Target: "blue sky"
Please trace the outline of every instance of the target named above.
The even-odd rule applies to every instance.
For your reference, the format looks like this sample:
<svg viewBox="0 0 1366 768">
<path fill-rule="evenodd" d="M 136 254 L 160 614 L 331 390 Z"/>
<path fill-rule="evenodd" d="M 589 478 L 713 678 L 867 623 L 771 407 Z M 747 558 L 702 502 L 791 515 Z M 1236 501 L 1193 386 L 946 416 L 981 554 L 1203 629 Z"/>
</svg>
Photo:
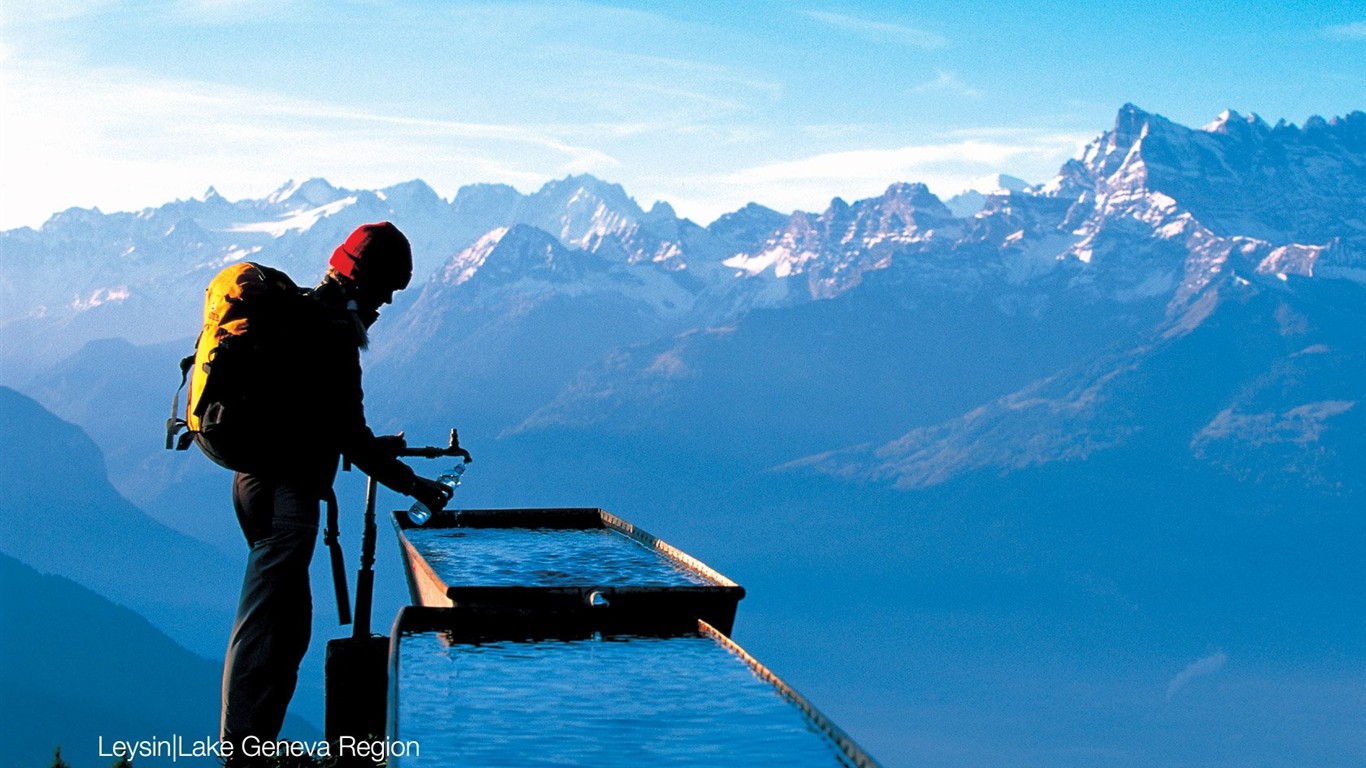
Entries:
<svg viewBox="0 0 1366 768">
<path fill-rule="evenodd" d="M 1115 111 L 1126 101 L 1189 125 L 1207 124 L 1226 108 L 1294 122 L 1366 108 L 1366 3 L 1084 2 L 600 2 L 423 2 L 235 0 L 5 0 L 0 15 L 0 228 L 37 224 L 71 205 L 124 211 L 203 194 L 211 184 L 229 199 L 263 196 L 289 179 L 323 176 L 339 186 L 373 188 L 421 177 L 447 198 L 465 183 L 504 182 L 528 192 L 550 179 L 584 171 L 621 184 L 645 206 L 660 198 L 702 224 L 753 199 L 781 210 L 822 209 L 835 194 L 850 199 L 874 195 L 894 181 L 923 181 L 944 197 L 995 171 L 1044 182 L 1079 145 L 1112 124 Z"/>
</svg>

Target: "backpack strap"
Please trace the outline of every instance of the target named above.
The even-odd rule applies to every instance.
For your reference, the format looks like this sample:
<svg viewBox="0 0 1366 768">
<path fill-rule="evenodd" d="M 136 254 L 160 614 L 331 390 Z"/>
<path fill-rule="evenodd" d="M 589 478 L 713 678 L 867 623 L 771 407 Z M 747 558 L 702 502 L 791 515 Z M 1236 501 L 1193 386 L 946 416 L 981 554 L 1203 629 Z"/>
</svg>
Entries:
<svg viewBox="0 0 1366 768">
<path fill-rule="evenodd" d="M 179 400 L 180 392 L 185 389 L 189 373 L 196 355 L 192 354 L 181 359 L 179 366 L 182 372 L 182 381 L 173 398 L 173 404 L 170 417 L 166 423 L 166 438 L 165 449 L 170 451 L 173 447 L 177 450 L 186 450 L 192 440 L 192 435 L 188 433 L 182 436 L 177 445 L 175 441 L 175 435 L 182 429 L 188 426 L 187 422 L 179 416 Z"/>
<path fill-rule="evenodd" d="M 334 490 L 329 487 L 326 495 L 323 499 L 327 509 L 327 524 L 324 534 L 324 542 L 330 550 L 332 572 L 340 625 L 350 624 L 352 620 L 350 602 L 344 564 L 344 555 L 339 541 L 338 506 Z"/>
</svg>

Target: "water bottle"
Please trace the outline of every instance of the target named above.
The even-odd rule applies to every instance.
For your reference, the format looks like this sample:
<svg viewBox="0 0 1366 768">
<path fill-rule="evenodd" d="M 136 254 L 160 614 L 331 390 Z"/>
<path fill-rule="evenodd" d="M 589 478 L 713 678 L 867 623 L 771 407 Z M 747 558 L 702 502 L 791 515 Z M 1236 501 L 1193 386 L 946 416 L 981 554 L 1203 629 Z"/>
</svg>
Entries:
<svg viewBox="0 0 1366 768">
<path fill-rule="evenodd" d="M 461 477 L 466 469 L 466 462 L 456 463 L 451 470 L 438 476 L 437 481 L 451 489 L 453 499 L 456 489 L 461 485 Z M 408 516 L 414 524 L 420 526 L 425 524 L 432 517 L 432 511 L 420 501 L 415 501 L 408 511 Z"/>
</svg>

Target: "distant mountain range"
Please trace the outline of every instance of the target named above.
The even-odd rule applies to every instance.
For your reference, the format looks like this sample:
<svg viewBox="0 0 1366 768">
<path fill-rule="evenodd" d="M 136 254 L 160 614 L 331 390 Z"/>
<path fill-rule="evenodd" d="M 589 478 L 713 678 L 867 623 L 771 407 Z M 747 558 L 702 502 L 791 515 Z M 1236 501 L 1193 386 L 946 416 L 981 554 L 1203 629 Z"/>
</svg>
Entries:
<svg viewBox="0 0 1366 768">
<path fill-rule="evenodd" d="M 880 196 L 787 215 L 753 203 L 701 227 L 659 202 L 645 209 L 618 186 L 586 175 L 557 180 L 528 195 L 502 185 L 471 185 L 444 201 L 420 180 L 375 191 L 338 189 L 319 179 L 287 185 L 265 199 L 229 202 L 215 193 L 130 214 L 70 209 L 36 229 L 0 232 L 0 379 L 87 431 L 108 457 L 110 479 L 122 494 L 163 524 L 231 553 L 242 545 L 230 515 L 184 515 L 185 507 L 223 507 L 223 473 L 199 458 L 161 451 L 159 431 L 179 379 L 174 364 L 197 332 L 203 287 L 221 266 L 247 258 L 283 268 L 305 285 L 319 276 L 333 247 L 357 224 L 389 218 L 411 236 L 417 260 L 414 283 L 376 325 L 365 369 L 371 423 L 428 442 L 454 424 L 477 457 L 461 497 L 465 505 L 584 504 L 608 506 L 751 584 L 757 651 L 810 692 L 839 698 L 868 658 L 811 659 L 798 636 L 773 629 L 804 604 L 788 585 L 799 582 L 831 615 L 892 655 L 913 653 L 890 634 L 917 600 L 936 607 L 1020 600 L 1026 612 L 1102 604 L 1108 621 L 1263 641 L 1358 651 L 1361 565 L 1350 544 L 1365 541 L 1366 375 L 1366 113 L 1274 125 L 1230 112 L 1195 130 L 1126 104 L 1113 124 L 1042 185 L 996 176 L 971 193 L 942 201 L 921 184 L 895 182 Z M 5 447 L 38 469 L 70 460 L 39 431 Z M 908 743 L 896 728 L 863 733 L 835 714 L 875 755 Z"/>
<path fill-rule="evenodd" d="M 94 760 L 95 736 L 119 732 L 168 733 L 175 726 L 185 737 L 216 734 L 221 668 L 241 581 L 242 544 L 233 556 L 151 518 L 110 487 L 101 450 L 79 427 L 63 421 L 15 390 L 0 387 L 0 525 L 0 688 L 3 692 L 0 747 L 7 754 L 47 755 L 59 742 L 72 766 L 107 765 L 112 760 Z M 225 477 L 220 472 L 215 488 L 186 490 L 167 507 L 179 518 L 234 525 Z M 328 606 L 319 608 L 320 624 L 334 634 L 337 614 Z M 301 681 L 300 689 L 312 694 L 322 690 L 321 675 Z M 313 734 L 311 725 L 291 714 L 290 731 Z M 296 708 L 294 712 L 320 710 L 320 706 Z"/>
<path fill-rule="evenodd" d="M 373 192 L 337 189 L 320 179 L 285 186 L 265 199 L 229 202 L 210 189 L 206 196 L 132 214 L 73 209 L 54 216 L 38 230 L 21 229 L 0 233 L 0 326 L 6 330 L 5 367 L 67 355 L 87 340 L 113 334 L 141 344 L 192 334 L 166 318 L 194 317 L 199 291 L 213 270 L 246 257 L 279 266 L 307 283 L 320 273 L 327 255 L 355 222 L 392 218 L 416 245 L 418 286 L 431 275 L 431 291 L 447 290 L 485 273 L 459 293 L 463 298 L 531 278 L 533 265 L 515 257 L 539 237 L 548 237 L 564 250 L 543 260 L 564 285 L 573 277 L 618 271 L 617 294 L 653 305 L 652 316 L 677 316 L 676 328 L 715 324 L 759 307 L 829 298 L 856 286 L 867 272 L 907 266 L 923 281 L 938 280 L 964 291 L 988 275 L 1019 287 L 1068 264 L 1110 261 L 1094 270 L 1118 299 L 1168 290 L 1201 272 L 1174 274 L 1143 254 L 1187 254 L 1214 270 L 1228 258 L 1258 273 L 1363 279 L 1361 250 L 1366 227 L 1360 215 L 1363 114 L 1273 127 L 1229 112 L 1201 130 L 1191 130 L 1127 105 L 1107 130 L 1046 184 L 1031 188 L 1008 178 L 984 179 L 981 209 L 960 217 L 919 184 L 893 184 L 883 196 L 849 205 L 836 198 L 824 213 L 782 215 L 754 203 L 701 228 L 660 202 L 646 212 L 619 187 L 588 176 L 565 178 L 526 196 L 504 185 L 473 185 L 446 202 L 419 180 Z M 1133 269 L 1121 270 L 1117 252 L 1127 252 Z M 955 198 L 959 212 L 976 207 Z M 620 284 L 629 273 L 639 285 Z"/>
<path fill-rule="evenodd" d="M 0 551 L 44 572 L 61 574 L 147 617 L 182 644 L 210 658 L 222 653 L 236 602 L 233 589 L 241 580 L 232 559 L 205 543 L 179 533 L 154 520 L 120 496 L 109 483 L 103 457 L 94 442 L 79 428 L 56 418 L 32 400 L 8 388 L 0 387 L 0 419 L 5 425 L 0 438 L 0 540 Z M 214 633 L 205 632 L 207 626 L 219 627 Z"/>
</svg>

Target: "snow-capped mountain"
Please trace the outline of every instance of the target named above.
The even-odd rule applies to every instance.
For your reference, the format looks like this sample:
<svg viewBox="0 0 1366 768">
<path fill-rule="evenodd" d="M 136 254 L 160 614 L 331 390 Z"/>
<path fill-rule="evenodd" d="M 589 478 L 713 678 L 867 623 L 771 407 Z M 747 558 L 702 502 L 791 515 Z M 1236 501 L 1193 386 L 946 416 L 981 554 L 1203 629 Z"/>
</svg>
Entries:
<svg viewBox="0 0 1366 768">
<path fill-rule="evenodd" d="M 848 205 L 838 200 L 822 215 L 797 214 L 756 252 L 728 259 L 742 282 L 767 281 L 768 299 L 736 326 L 649 344 L 584 370 L 571 386 L 518 427 L 518 431 L 554 428 L 676 431 L 699 422 L 718 435 L 737 423 L 752 431 L 763 421 L 792 449 L 812 444 L 802 436 L 851 434 L 856 423 L 869 435 L 898 423 L 910 432 L 806 460 L 801 466 L 914 488 L 979 470 L 1004 471 L 1086 456 L 1116 445 L 1198 401 L 1203 404 L 1177 445 L 1181 451 L 1238 465 L 1232 456 L 1278 455 L 1305 477 L 1343 476 L 1343 444 L 1362 396 L 1359 377 L 1347 376 L 1313 397 L 1263 383 L 1293 369 L 1312 379 L 1363 369 L 1358 355 L 1366 328 L 1351 306 L 1363 298 L 1358 214 L 1366 157 L 1357 138 L 1364 115 L 1276 128 L 1228 115 L 1204 130 L 1191 130 L 1126 105 L 1115 123 L 1045 186 L 997 193 L 970 220 L 954 219 L 939 204 L 894 186 L 885 196 Z M 1153 380 L 1144 373 L 1173 358 L 1188 366 L 1198 346 L 1219 376 L 1207 382 L 1194 372 Z M 1270 197 L 1243 211 L 1244 235 L 1222 199 L 1244 183 Z M 808 408 L 769 410 L 764 391 L 799 391 Z M 1254 364 L 1215 354 L 1220 346 L 1257 348 L 1270 356 Z M 764 384 L 751 386 L 731 372 L 759 360 Z M 1273 183 L 1308 196 L 1274 208 Z M 1219 165 L 1210 190 L 1199 184 L 1203 163 Z M 951 402 L 963 405 L 952 419 L 935 418 Z M 1191 398 L 1185 387 L 1204 388 L 1210 400 Z M 1324 337 L 1286 330 L 1300 325 L 1326 333 Z M 1255 390 L 1260 411 L 1243 401 Z M 679 403 L 672 417 L 659 403 Z M 1307 456 L 1336 456 L 1325 464 Z"/>
<path fill-rule="evenodd" d="M 3 365 L 24 368 L 36 362 L 52 362 L 94 338 L 122 337 L 141 344 L 194 335 L 204 286 L 217 270 L 239 260 L 258 260 L 286 270 L 302 284 L 310 285 L 323 273 L 328 255 L 356 223 L 385 219 L 400 221 L 413 243 L 417 269 L 431 270 L 448 255 L 449 206 L 421 181 L 374 191 L 338 190 L 319 178 L 300 183 L 289 182 L 264 199 L 229 202 L 210 187 L 202 199 L 179 201 L 133 213 L 104 214 L 96 210 L 73 209 L 55 215 L 38 230 L 26 228 L 0 233 L 0 326 L 11 341 L 3 349 Z"/>
<path fill-rule="evenodd" d="M 618 261 L 619 250 L 572 250 L 546 231 L 522 223 L 493 230 L 449 260 L 423 285 L 415 301 L 393 321 L 376 325 L 374 356 L 375 379 L 411 396 L 404 402 L 423 402 L 431 413 L 458 413 L 482 400 L 481 417 L 515 418 L 527 402 L 541 402 L 553 396 L 575 371 L 616 348 L 643 342 L 680 330 L 693 305 L 695 289 L 682 283 L 675 271 L 650 263 Z M 485 391 L 499 391 L 498 404 L 487 402 Z"/>
<path fill-rule="evenodd" d="M 806 284 L 799 291 L 815 299 L 830 298 L 860 284 L 863 273 L 888 267 L 894 255 L 908 257 L 913 251 L 932 247 L 938 243 L 954 241 L 962 229 L 947 207 L 922 184 L 893 184 L 880 198 L 858 201 L 851 206 L 838 197 L 822 215 L 795 212 L 781 229 L 765 242 L 755 254 L 740 253 L 725 261 L 725 265 L 750 278 L 768 276 L 781 280 L 796 277 Z"/>
<path fill-rule="evenodd" d="M 734 244 L 676 216 L 664 203 L 645 212 L 618 187 L 589 177 L 573 177 L 549 183 L 537 193 L 525 196 L 507 187 L 477 185 L 462 189 L 453 201 L 444 201 L 423 182 L 415 181 L 375 191 L 338 189 L 320 179 L 287 183 L 264 199 L 229 202 L 211 188 L 199 199 L 180 201 L 134 213 L 103 214 L 96 209 L 73 209 L 55 215 L 38 230 L 23 228 L 0 234 L 0 324 L 7 336 L 0 358 L 21 370 L 55 361 L 94 337 L 119 336 L 142 344 L 193 335 L 204 286 L 215 271 L 238 260 L 257 260 L 283 269 L 307 286 L 318 279 L 333 248 L 358 224 L 384 219 L 395 221 L 413 242 L 417 285 L 492 230 L 528 224 L 552 235 L 566 248 L 600 255 L 608 261 L 641 264 L 661 271 L 684 272 L 683 251 L 699 264 L 678 278 L 698 288 L 694 275 L 712 273 Z"/>
<path fill-rule="evenodd" d="M 1193 130 L 1128 105 L 1120 112 L 1114 128 L 1092 143 L 1081 157 L 1067 163 L 1051 186 L 1063 197 L 1090 192 L 1110 199 L 1098 209 L 1114 213 L 1146 196 L 1160 205 L 1164 198 L 1174 202 L 1217 236 L 1255 238 L 1279 247 L 1290 244 L 1327 245 L 1337 238 L 1359 247 L 1366 235 L 1366 219 L 1354 212 L 1366 199 L 1366 168 L 1361 160 L 1366 152 L 1366 112 L 1328 120 L 1313 117 L 1301 128 L 1281 122 L 1272 127 L 1255 115 L 1245 118 L 1229 110 L 1203 129 Z"/>
<path fill-rule="evenodd" d="M 468 233 L 470 243 L 489 232 L 522 224 L 541 230 L 569 249 L 599 254 L 609 261 L 646 265 L 677 273 L 697 290 L 722 272 L 715 264 L 736 253 L 751 251 L 779 226 L 782 215 L 754 203 L 722 218 L 706 229 L 689 220 L 679 218 L 669 204 L 658 201 L 646 212 L 620 187 L 583 174 L 549 182 L 536 192 L 525 196 L 502 185 L 476 185 L 462 188 L 452 202 L 462 233 Z"/>
<path fill-rule="evenodd" d="M 419 180 L 376 191 L 341 190 L 320 179 L 288 183 L 264 199 L 229 202 L 211 189 L 202 197 L 129 214 L 74 209 L 56 215 L 39 230 L 21 229 L 0 234 L 0 323 L 19 343 L 6 345 L 6 358 L 65 354 L 98 332 L 150 343 L 190 333 L 163 322 L 168 315 L 193 317 L 198 291 L 212 271 L 235 260 L 256 259 L 281 267 L 305 284 L 314 280 L 331 249 L 357 223 L 385 218 L 400 224 L 414 242 L 419 283 L 493 231 L 526 225 L 547 233 L 566 249 L 599 255 L 601 266 L 618 262 L 668 272 L 697 300 L 696 326 L 724 322 L 757 306 L 776 306 L 834 297 L 858 285 L 866 273 L 913 261 L 948 284 L 973 283 L 991 271 L 1025 282 L 1068 260 L 1115 262 L 1106 290 L 1120 300 L 1186 286 L 1179 298 L 1189 298 L 1231 259 L 1266 272 L 1366 279 L 1363 163 L 1366 117 L 1361 113 L 1294 126 L 1226 113 L 1203 129 L 1191 130 L 1126 104 L 1115 123 L 1049 182 L 1034 189 L 1002 175 L 981 181 L 982 207 L 969 216 L 958 215 L 919 184 L 893 184 L 882 197 L 847 204 L 837 197 L 822 214 L 796 212 L 783 221 L 777 213 L 753 204 L 702 228 L 661 203 L 645 211 L 619 187 L 588 176 L 565 177 L 529 195 L 499 184 L 466 186 L 448 203 Z M 1146 240 L 1129 275 L 1117 263 L 1131 260 L 1135 236 Z"/>
<path fill-rule="evenodd" d="M 1066 163 L 1044 193 L 1076 201 L 1072 216 L 1079 239 L 1069 248 L 1072 255 L 1088 261 L 1100 252 L 1125 248 L 1122 233 L 1117 245 L 1107 245 L 1115 228 L 1136 227 L 1189 253 L 1179 298 L 1189 298 L 1228 265 L 1253 265 L 1261 273 L 1363 279 L 1366 221 L 1359 212 L 1366 201 L 1366 114 L 1359 112 L 1331 120 L 1311 119 L 1301 128 L 1281 122 L 1272 128 L 1255 115 L 1245 119 L 1230 111 L 1201 130 L 1191 130 L 1126 104 L 1113 128 L 1087 147 L 1082 156 Z"/>
<path fill-rule="evenodd" d="M 17 383 L 91 339 L 118 335 L 140 345 L 194 335 L 203 286 L 216 268 L 244 257 L 283 267 L 305 284 L 320 272 L 331 250 L 357 223 L 389 218 L 410 234 L 418 261 L 415 282 L 375 331 L 373 378 L 402 401 L 427 403 L 444 416 L 476 400 L 496 433 L 520 434 L 572 425 L 608 429 L 717 421 L 717 429 L 763 417 L 830 448 L 926 429 L 1088 360 L 1109 346 L 1135 345 L 1140 333 L 1187 333 L 1242 289 L 1273 290 L 1291 278 L 1359 285 L 1365 278 L 1361 208 L 1366 196 L 1366 114 L 1274 126 L 1230 113 L 1202 129 L 1189 129 L 1126 104 L 1108 129 L 1042 186 L 999 176 L 980 182 L 981 210 L 960 216 L 918 183 L 894 183 L 879 197 L 784 215 L 753 203 L 704 227 L 679 217 L 663 202 L 644 210 L 619 186 L 585 175 L 556 180 L 529 195 L 499 184 L 465 186 L 448 203 L 419 181 L 375 191 L 340 190 L 320 179 L 288 184 L 262 200 L 227 201 L 216 193 L 127 215 L 77 209 L 56 215 L 40 229 L 0 233 L 5 377 Z M 796 415 L 777 405 L 783 387 L 818 394 L 822 407 Z"/>
</svg>

